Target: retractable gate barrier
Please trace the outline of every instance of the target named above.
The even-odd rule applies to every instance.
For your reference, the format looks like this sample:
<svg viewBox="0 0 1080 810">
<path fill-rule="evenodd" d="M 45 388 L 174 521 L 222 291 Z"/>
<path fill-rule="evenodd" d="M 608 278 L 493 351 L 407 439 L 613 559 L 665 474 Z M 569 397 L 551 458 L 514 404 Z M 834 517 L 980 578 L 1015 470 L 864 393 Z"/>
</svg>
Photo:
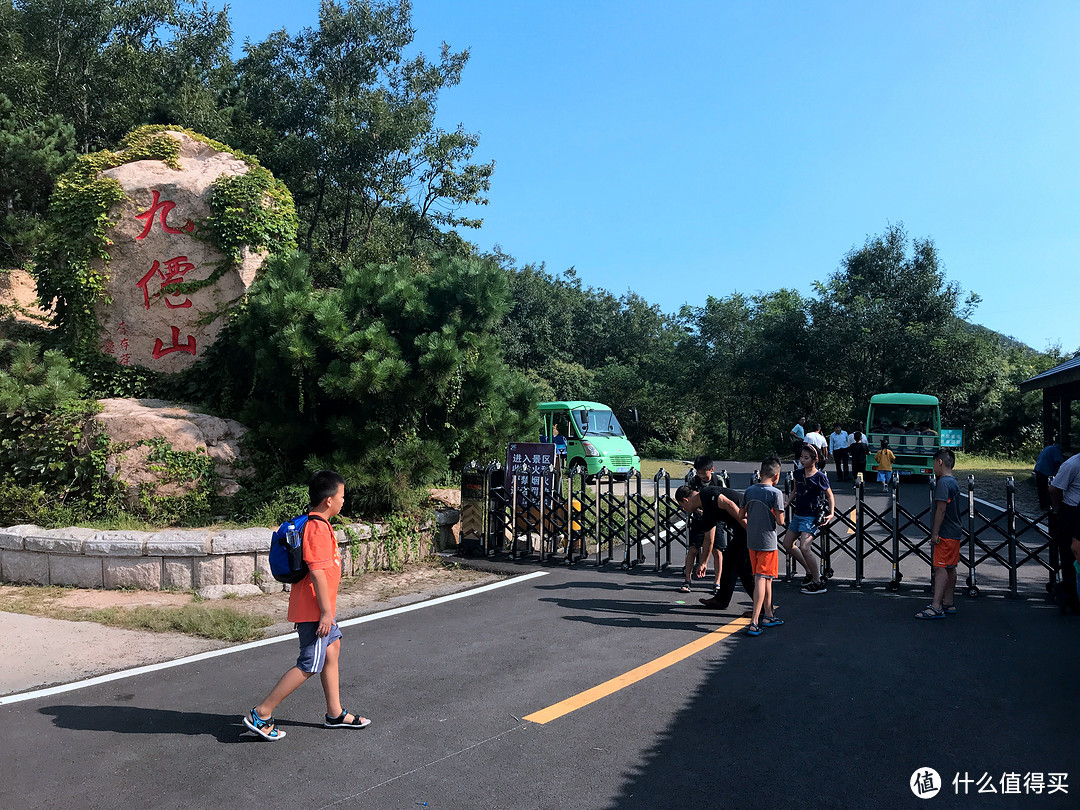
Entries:
<svg viewBox="0 0 1080 810">
<path fill-rule="evenodd" d="M 874 509 L 867 500 L 862 474 L 856 474 L 854 507 L 844 511 L 837 510 L 831 520 L 818 526 L 812 545 L 814 553 L 820 556 L 822 579 L 833 579 L 835 558 L 852 560 L 854 573 L 853 586 L 860 587 L 864 583 L 867 560 L 886 560 L 891 566 L 891 576 L 886 585 L 890 591 L 897 592 L 904 578 L 903 570 L 918 562 L 930 570 L 933 554 L 930 538 L 936 505 L 934 500 L 935 476 L 930 477 L 925 508 L 912 511 L 902 505 L 898 496 L 899 479 L 895 472 L 887 486 L 888 501 L 884 509 Z M 1012 477 L 1007 478 L 1005 506 L 1000 507 L 976 498 L 974 476 L 967 476 L 965 535 L 961 540 L 960 566 L 967 571 L 966 583 L 968 596 L 979 596 L 977 571 L 991 563 L 1000 566 L 1008 574 L 1008 590 L 1014 597 L 1019 591 L 1018 573 L 1022 566 L 1047 574 L 1045 589 L 1049 594 L 1056 583 L 1058 559 L 1052 539 L 1051 514 L 1044 513 L 1036 517 L 1025 515 L 1015 507 L 1015 483 Z M 788 555 L 786 578 L 790 580 L 797 574 L 793 556 Z M 793 489 L 792 475 L 785 475 L 784 490 L 789 496 Z"/>
<path fill-rule="evenodd" d="M 570 472 L 560 477 L 553 468 L 525 463 L 508 474 L 498 462 L 482 468 L 472 462 L 462 471 L 463 495 L 467 478 L 471 494 L 477 489 L 472 483 L 482 469 L 486 513 L 482 522 L 471 517 L 469 537 L 482 537 L 480 552 L 487 557 L 503 555 L 513 560 L 560 561 L 568 566 L 589 560 L 598 567 L 617 560 L 624 571 L 647 563 L 646 545 L 652 545 L 654 570 L 659 571 L 671 565 L 672 547 L 688 548 L 689 520 L 676 504 L 670 475 L 662 468 L 653 478 L 653 494 L 642 493 L 641 473 L 632 470 L 623 481 L 617 482 L 603 470 L 590 481 L 584 472 Z M 725 471 L 717 475 L 718 483 L 730 484 Z"/>
<path fill-rule="evenodd" d="M 469 508 L 463 499 L 462 536 L 483 555 L 558 562 L 568 565 L 589 562 L 598 567 L 617 562 L 625 571 L 647 563 L 646 546 L 651 545 L 653 569 L 658 573 L 672 565 L 672 552 L 689 546 L 689 518 L 675 503 L 674 490 L 680 482 L 662 469 L 652 478 L 653 494 L 643 493 L 640 473 L 633 471 L 616 483 L 604 470 L 591 481 L 580 471 L 559 476 L 553 468 L 524 465 L 510 474 L 497 462 L 482 468 L 472 463 L 463 470 L 463 496 L 468 482 Z M 918 566 L 929 573 L 933 552 L 929 539 L 933 524 L 935 478 L 931 475 L 923 508 L 908 509 L 899 502 L 899 478 L 894 474 L 887 486 L 885 506 L 873 506 L 861 473 L 856 475 L 853 507 L 838 509 L 831 520 L 818 526 L 812 544 L 813 553 L 820 557 L 822 579 L 833 579 L 842 564 L 846 579 L 859 588 L 868 579 L 885 580 L 887 589 L 898 592 L 905 574 Z M 978 596 L 978 572 L 992 565 L 1007 571 L 1009 593 L 1019 593 L 1019 570 L 1046 572 L 1045 589 L 1051 593 L 1057 580 L 1058 552 L 1051 538 L 1051 515 L 1028 516 L 1016 509 L 1014 479 L 1007 479 L 1004 508 L 976 498 L 974 477 L 967 477 L 965 536 L 962 540 L 960 566 L 966 570 L 967 595 Z M 785 577 L 791 581 L 797 574 L 795 559 L 788 554 Z M 793 490 L 792 473 L 787 472 L 782 487 L 789 497 Z M 483 516 L 477 517 L 471 503 L 487 504 Z M 730 487 L 726 471 L 718 472 L 717 482 Z M 716 531 L 731 531 L 721 523 Z"/>
</svg>

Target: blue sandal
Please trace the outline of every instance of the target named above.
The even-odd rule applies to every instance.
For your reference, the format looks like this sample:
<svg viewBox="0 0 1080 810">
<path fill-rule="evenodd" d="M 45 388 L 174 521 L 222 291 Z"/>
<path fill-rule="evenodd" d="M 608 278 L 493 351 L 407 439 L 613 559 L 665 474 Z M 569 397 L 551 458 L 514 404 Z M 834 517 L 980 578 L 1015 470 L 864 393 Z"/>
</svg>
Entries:
<svg viewBox="0 0 1080 810">
<path fill-rule="evenodd" d="M 253 707 L 249 715 L 242 718 L 245 726 L 265 739 L 271 741 L 276 741 L 282 739 L 286 736 L 286 732 L 277 729 L 275 720 L 272 716 L 266 719 L 262 718 L 258 715 L 255 707 Z"/>
<path fill-rule="evenodd" d="M 750 636 L 757 636 L 762 635 L 763 631 L 759 625 L 755 624 L 751 624 L 747 627 L 746 634 Z"/>
<path fill-rule="evenodd" d="M 915 618 L 928 620 L 933 619 L 944 619 L 946 616 L 946 612 L 935 608 L 931 605 L 928 605 L 924 610 L 916 614 L 915 613 Z"/>
</svg>

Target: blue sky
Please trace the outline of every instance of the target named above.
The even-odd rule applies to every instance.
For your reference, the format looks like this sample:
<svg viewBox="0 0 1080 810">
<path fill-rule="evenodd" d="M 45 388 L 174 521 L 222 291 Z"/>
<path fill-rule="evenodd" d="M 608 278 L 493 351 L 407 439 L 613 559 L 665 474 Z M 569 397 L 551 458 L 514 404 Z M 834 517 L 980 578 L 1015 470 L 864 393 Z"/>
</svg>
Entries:
<svg viewBox="0 0 1080 810">
<path fill-rule="evenodd" d="M 1080 48 L 1080 4 L 1065 2 L 697 2 L 516 2 L 512 0 L 414 0 L 415 49 L 435 58 L 443 41 L 472 53 L 461 83 L 440 99 L 439 124 L 452 130 L 459 122 L 482 137 L 476 160 L 497 162 L 483 229 L 463 234 L 485 251 L 497 245 L 522 263 L 544 263 L 552 273 L 574 266 L 585 284 L 621 293 L 632 290 L 669 313 L 714 296 L 793 288 L 809 294 L 813 281 L 826 279 L 852 247 L 902 221 L 911 236 L 933 238 L 948 278 L 983 297 L 972 319 L 1042 350 L 1058 343 L 1065 352 L 1080 350 Z M 318 2 L 230 2 L 237 55 L 244 40 L 317 24 Z"/>
</svg>

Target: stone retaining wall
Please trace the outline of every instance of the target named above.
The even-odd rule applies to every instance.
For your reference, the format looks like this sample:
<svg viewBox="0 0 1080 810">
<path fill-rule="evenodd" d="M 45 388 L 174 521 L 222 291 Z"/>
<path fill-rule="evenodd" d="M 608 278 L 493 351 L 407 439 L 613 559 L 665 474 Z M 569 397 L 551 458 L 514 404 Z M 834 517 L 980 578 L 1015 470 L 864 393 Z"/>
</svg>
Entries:
<svg viewBox="0 0 1080 810">
<path fill-rule="evenodd" d="M 267 556 L 273 528 L 226 530 L 104 531 L 80 528 L 44 529 L 31 524 L 0 528 L 0 582 L 112 589 L 118 588 L 197 590 L 213 585 L 258 585 L 266 592 L 275 592 L 283 587 L 271 577 Z M 360 541 L 353 543 L 342 530 L 336 531 L 344 576 L 387 567 L 391 555 L 379 538 L 386 536 L 384 525 L 378 523 L 371 525 L 351 524 Z M 396 552 L 397 562 L 414 562 L 432 553 L 433 526 L 421 526 L 419 540 Z"/>
</svg>

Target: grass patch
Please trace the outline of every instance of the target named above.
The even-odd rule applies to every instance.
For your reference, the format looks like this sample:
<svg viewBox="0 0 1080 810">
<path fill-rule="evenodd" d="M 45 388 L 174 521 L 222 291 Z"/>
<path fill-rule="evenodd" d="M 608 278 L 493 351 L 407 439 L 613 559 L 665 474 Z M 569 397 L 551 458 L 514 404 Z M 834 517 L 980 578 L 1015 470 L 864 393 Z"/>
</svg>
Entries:
<svg viewBox="0 0 1080 810">
<path fill-rule="evenodd" d="M 0 610 L 17 613 L 55 618 L 51 613 L 53 603 L 72 589 L 59 586 L 4 586 L 0 592 Z"/>
<path fill-rule="evenodd" d="M 230 608 L 194 603 L 177 608 L 167 608 L 148 606 L 129 608 L 115 607 L 72 611 L 83 615 L 80 620 L 94 621 L 105 625 L 127 629 L 155 632 L 177 632 L 204 638 L 229 642 L 243 642 L 261 638 L 263 629 L 273 623 L 272 618 L 264 614 L 247 615 Z"/>
<path fill-rule="evenodd" d="M 246 614 L 230 607 L 211 606 L 199 601 L 180 606 L 151 606 L 87 608 L 62 605 L 62 598 L 74 589 L 61 587 L 6 587 L 0 597 L 0 610 L 68 621 L 89 621 L 117 628 L 154 632 L 176 632 L 203 638 L 231 642 L 243 642 L 261 638 L 263 629 L 274 622 L 270 616 L 260 613 Z"/>
<path fill-rule="evenodd" d="M 683 478 L 691 465 L 678 460 L 673 460 L 641 459 L 641 476 L 643 480 L 653 480 L 658 471 L 662 468 L 666 471 L 673 480 Z"/>
<path fill-rule="evenodd" d="M 975 474 L 978 482 L 979 473 L 1004 477 L 1011 474 L 1017 479 L 1030 476 L 1034 465 L 1034 460 L 1020 459 L 1001 456 L 995 456 L 961 453 L 957 453 L 957 470 L 962 471 L 966 474 Z"/>
<path fill-rule="evenodd" d="M 1038 515 L 1043 510 L 1039 507 L 1037 490 L 1032 477 L 1034 460 L 964 453 L 957 453 L 955 474 L 966 498 L 968 476 L 973 475 L 975 479 L 975 493 L 977 497 L 1001 505 L 1006 504 L 1007 478 L 1012 475 L 1015 485 L 1015 503 L 1018 510 L 1029 515 Z"/>
</svg>

